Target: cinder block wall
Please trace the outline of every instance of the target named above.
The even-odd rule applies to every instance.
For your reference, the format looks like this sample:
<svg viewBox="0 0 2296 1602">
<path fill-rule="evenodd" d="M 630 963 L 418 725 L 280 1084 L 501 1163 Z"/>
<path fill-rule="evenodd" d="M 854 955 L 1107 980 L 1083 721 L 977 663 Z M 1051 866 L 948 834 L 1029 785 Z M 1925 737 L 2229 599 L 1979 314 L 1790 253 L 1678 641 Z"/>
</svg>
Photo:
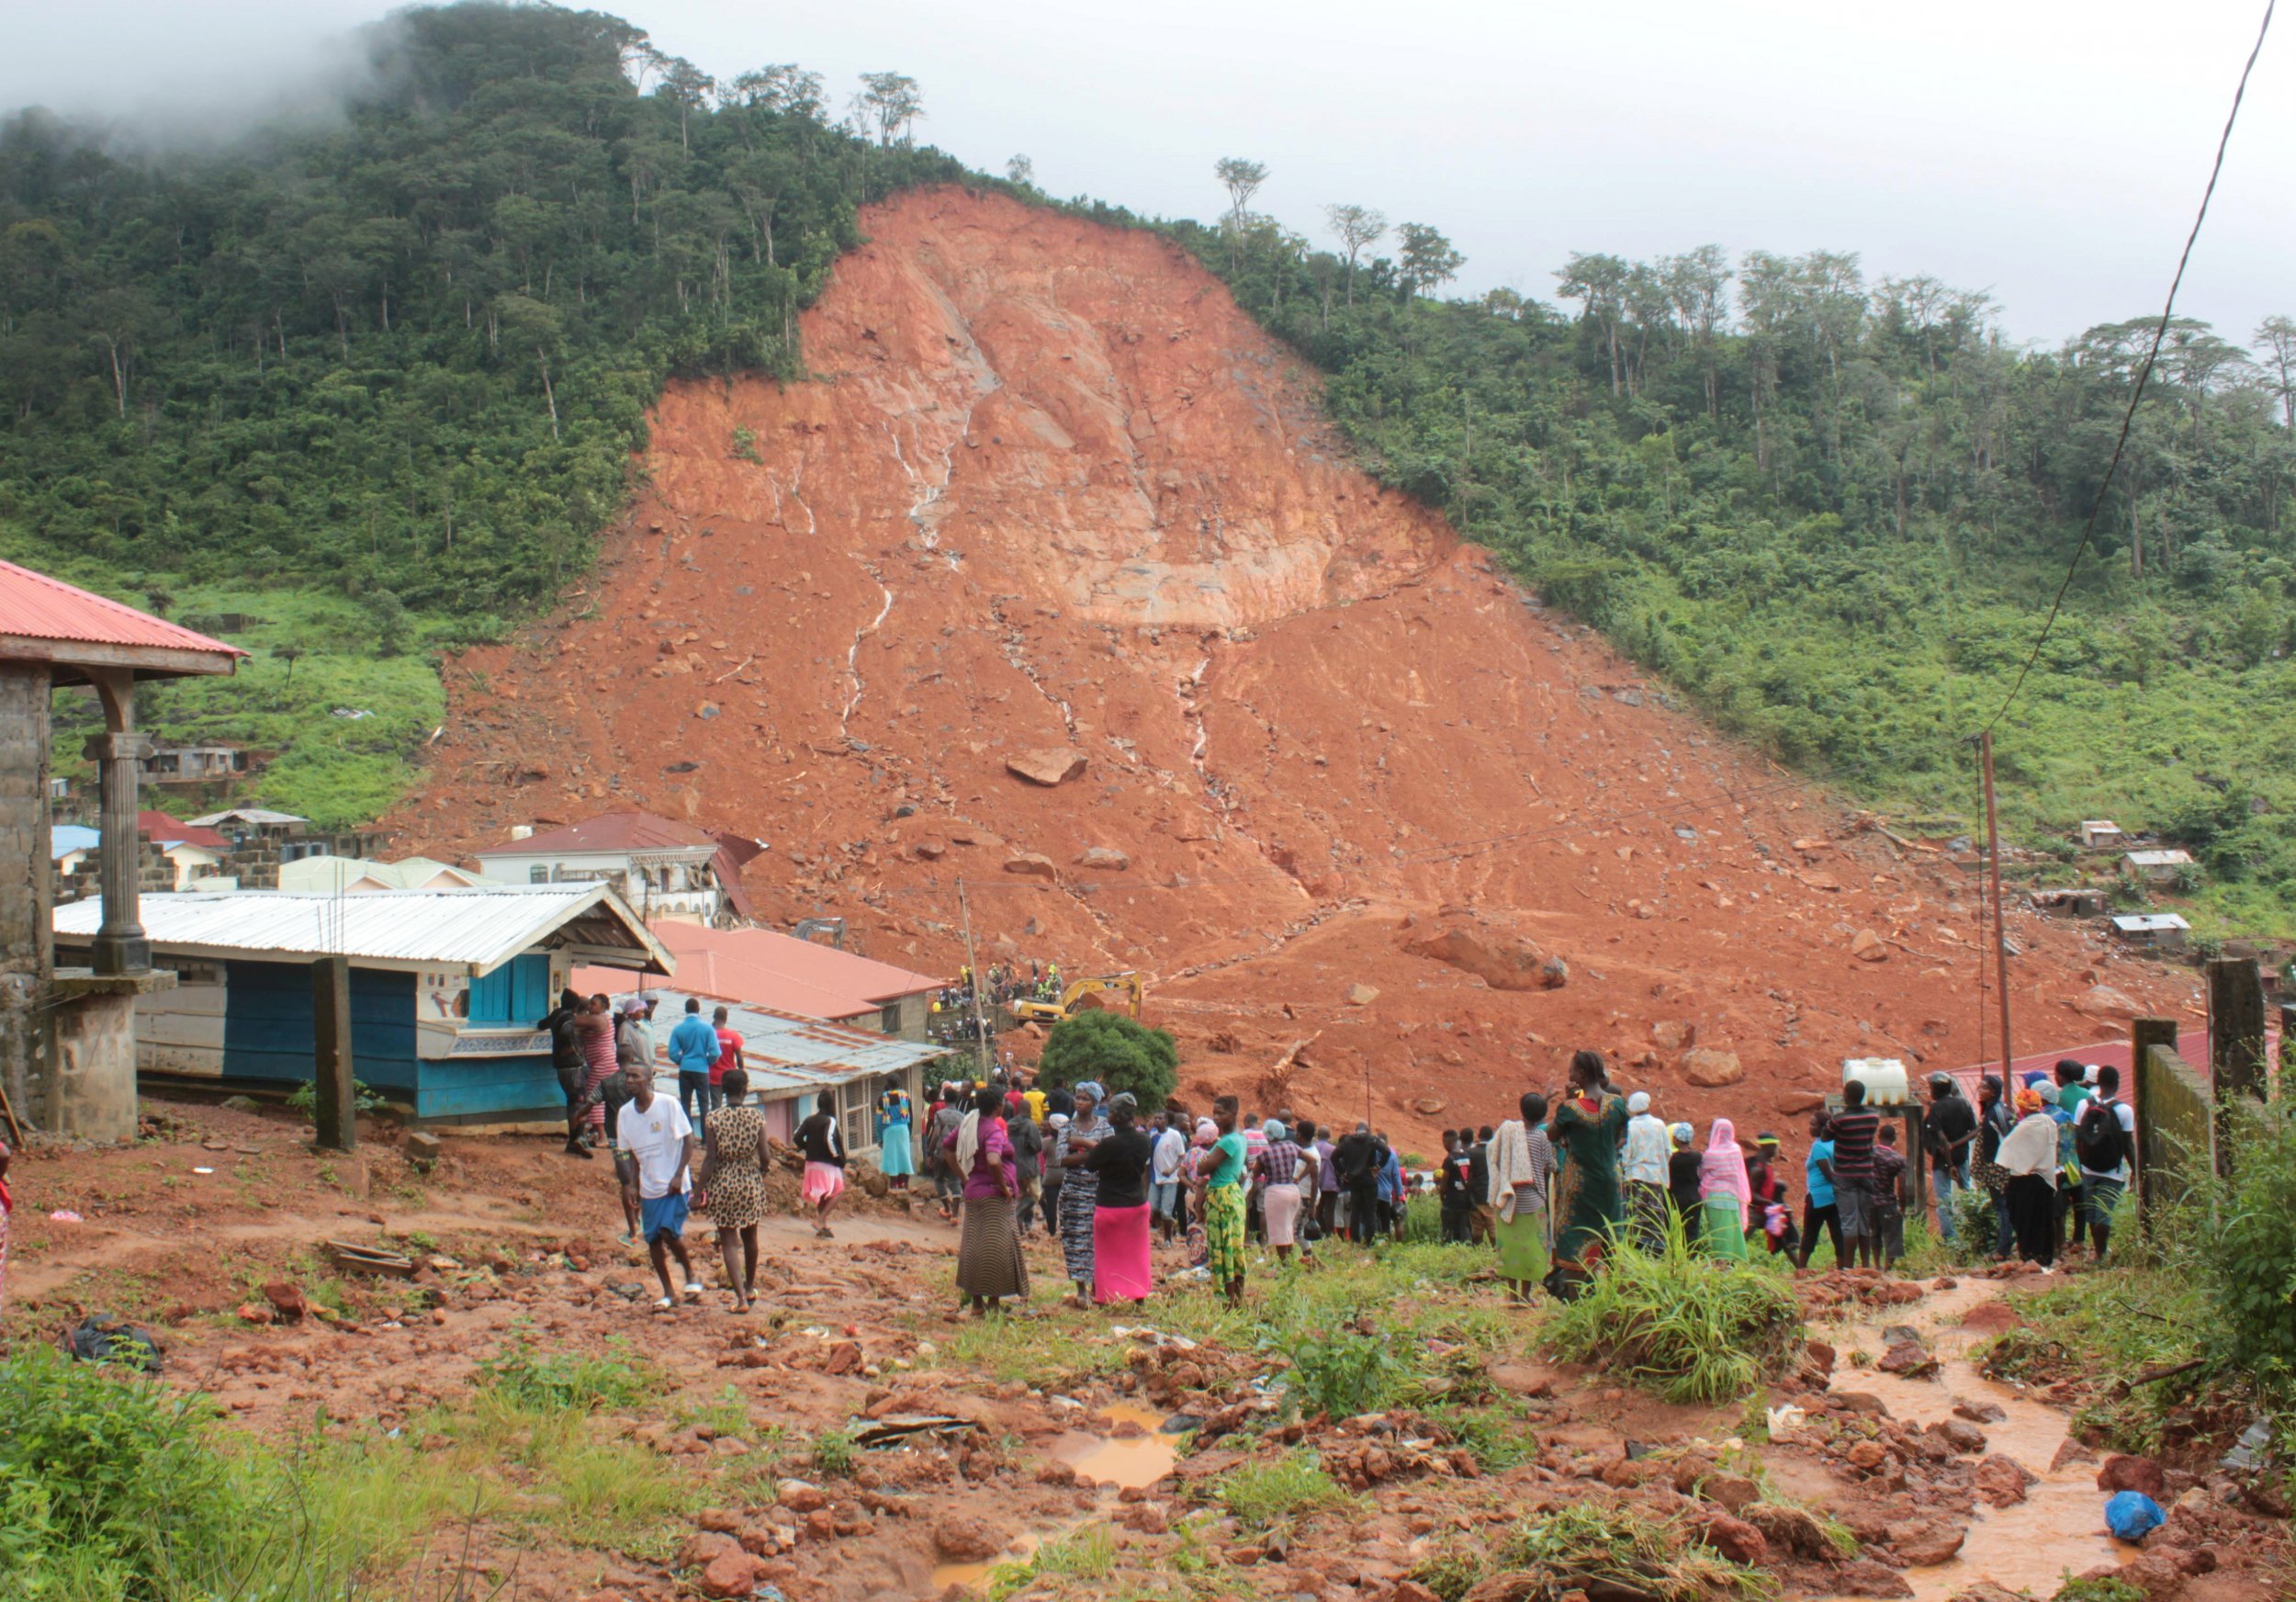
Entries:
<svg viewBox="0 0 2296 1602">
<path fill-rule="evenodd" d="M 39 1003 L 51 976 L 51 896 L 47 790 L 49 770 L 51 681 L 48 665 L 0 661 L 0 1080 L 20 1116 L 32 1103 L 29 1090 L 39 1074 Z"/>
</svg>

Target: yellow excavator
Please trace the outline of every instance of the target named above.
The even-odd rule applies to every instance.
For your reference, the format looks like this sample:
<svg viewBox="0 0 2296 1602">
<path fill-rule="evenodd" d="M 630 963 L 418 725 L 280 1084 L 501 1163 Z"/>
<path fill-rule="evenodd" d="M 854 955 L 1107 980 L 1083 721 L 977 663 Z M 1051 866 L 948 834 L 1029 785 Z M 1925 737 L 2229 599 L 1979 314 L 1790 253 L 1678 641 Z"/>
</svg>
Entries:
<svg viewBox="0 0 2296 1602">
<path fill-rule="evenodd" d="M 1130 972 L 1079 979 L 1069 985 L 1058 1002 L 1030 999 L 1013 1002 L 1010 1010 L 1018 1021 L 1058 1022 L 1075 1015 L 1083 998 L 1097 994 L 1109 993 L 1124 998 L 1124 1005 L 1110 1010 L 1123 1010 L 1135 1020 L 1141 1019 L 1144 992 L 1144 979 L 1139 972 Z"/>
</svg>

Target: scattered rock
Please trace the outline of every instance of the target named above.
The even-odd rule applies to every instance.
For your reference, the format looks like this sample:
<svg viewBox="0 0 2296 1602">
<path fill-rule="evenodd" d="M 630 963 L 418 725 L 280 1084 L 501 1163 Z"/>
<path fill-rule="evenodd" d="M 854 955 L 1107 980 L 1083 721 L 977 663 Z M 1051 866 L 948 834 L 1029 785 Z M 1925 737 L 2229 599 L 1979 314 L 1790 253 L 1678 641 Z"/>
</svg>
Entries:
<svg viewBox="0 0 2296 1602">
<path fill-rule="evenodd" d="M 737 1545 L 710 1562 L 704 1569 L 697 1585 L 704 1596 L 715 1598 L 748 1598 L 754 1595 L 761 1564 L 760 1559 Z"/>
<path fill-rule="evenodd" d="M 1986 1450 L 1986 1438 L 1975 1425 L 1954 1417 L 1930 1427 L 1930 1432 L 1945 1441 L 1957 1452 L 1974 1454 Z"/>
<path fill-rule="evenodd" d="M 1780 1112 L 1786 1116 L 1797 1116 L 1816 1111 L 1825 1105 L 1826 1098 L 1823 1092 L 1809 1090 L 1789 1092 L 1781 1097 L 1779 1106 Z"/>
<path fill-rule="evenodd" d="M 1846 1455 L 1848 1462 L 1854 1468 L 1870 1472 L 1880 1468 L 1888 1457 L 1887 1450 L 1877 1441 L 1864 1440 L 1852 1445 Z"/>
<path fill-rule="evenodd" d="M 1049 857 L 1038 852 L 1017 852 L 1007 857 L 1002 865 L 1004 873 L 1053 881 L 1058 877 L 1057 867 Z"/>
<path fill-rule="evenodd" d="M 1967 1526 L 1942 1519 L 1918 1523 L 1892 1534 L 1889 1544 L 1896 1556 L 1908 1566 L 1927 1567 L 1948 1562 L 1961 1551 L 1967 1535 Z"/>
<path fill-rule="evenodd" d="M 1834 1347 L 1822 1341 L 1810 1340 L 1806 1342 L 1806 1358 L 1808 1363 L 1822 1372 L 1830 1373 L 1837 1360 L 1837 1352 Z"/>
<path fill-rule="evenodd" d="M 777 1487 L 777 1501 L 780 1506 L 803 1515 L 827 1506 L 827 1496 L 818 1487 L 804 1481 L 792 1479 L 782 1481 Z"/>
<path fill-rule="evenodd" d="M 292 1282 L 272 1281 L 263 1287 L 263 1295 L 282 1320 L 292 1323 L 301 1320 L 310 1311 L 303 1291 Z"/>
<path fill-rule="evenodd" d="M 1993 1583 L 1982 1581 L 1954 1595 L 1948 1602 L 2032 1602 L 2027 1594 L 2010 1591 Z"/>
<path fill-rule="evenodd" d="M 1879 1397 L 1870 1393 L 1859 1392 L 1840 1392 L 1832 1393 L 1835 1403 L 1847 1411 L 1885 1416 L 1888 1410 Z"/>
<path fill-rule="evenodd" d="M 742 1529 L 742 1520 L 737 1514 L 724 1508 L 707 1508 L 698 1513 L 695 1517 L 696 1526 L 702 1531 L 733 1535 Z"/>
<path fill-rule="evenodd" d="M 945 1561 L 963 1563 L 985 1562 L 996 1557 L 1010 1544 L 1009 1539 L 985 1519 L 951 1514 L 939 1517 L 932 1529 L 933 1550 Z"/>
<path fill-rule="evenodd" d="M 1649 1037 L 1652 1044 L 1661 1050 L 1673 1051 L 1694 1046 L 1696 1039 L 1696 1027 L 1694 1023 L 1670 1020 L 1659 1020 L 1649 1026 Z"/>
<path fill-rule="evenodd" d="M 1121 872 L 1128 870 L 1131 861 L 1126 853 L 1114 848 L 1103 846 L 1095 846 L 1085 849 L 1075 860 L 1077 866 L 1098 871 Z"/>
<path fill-rule="evenodd" d="M 2023 1502 L 2029 1486 L 2038 1479 L 2013 1460 L 1999 1454 L 1992 1454 L 1982 1460 L 1976 1471 L 1974 1482 L 1978 1494 L 1994 1507 L 2004 1507 Z"/>
<path fill-rule="evenodd" d="M 1851 955 L 1858 960 L 1873 963 L 1886 961 L 1890 953 L 1886 943 L 1870 929 L 1860 929 L 1853 937 L 1849 947 Z"/>
<path fill-rule="evenodd" d="M 1474 918 L 1455 918 L 1432 932 L 1405 942 L 1402 948 L 1408 953 L 1444 963 L 1482 979 L 1492 990 L 1525 991 L 1557 988 L 1567 977 L 1567 968 L 1527 937 Z"/>
<path fill-rule="evenodd" d="M 1698 1088 L 1719 1088 L 1738 1083 L 1744 1078 L 1744 1069 L 1737 1054 L 1731 1051 L 1704 1047 L 1694 1047 L 1684 1052 L 1679 1061 L 1679 1070 L 1686 1083 Z"/>
<path fill-rule="evenodd" d="M 402 1145 L 402 1153 L 409 1162 L 422 1168 L 427 1168 L 436 1162 L 443 1153 L 443 1143 L 439 1136 L 430 1132 L 417 1130 L 407 1133 Z"/>
<path fill-rule="evenodd" d="M 2108 1495 L 2123 1490 L 2136 1491 L 2165 1506 L 2169 1500 L 2162 1465 L 2152 1458 L 2129 1454 L 2113 1454 L 2105 1458 L 2096 1476 L 2096 1487 Z"/>
<path fill-rule="evenodd" d="M 1726 1560 L 1757 1568 L 1764 1566 L 1769 1561 L 1769 1543 L 1760 1529 L 1745 1520 L 1725 1514 L 1717 1514 L 1707 1518 L 1698 1529 L 1698 1538 Z"/>
<path fill-rule="evenodd" d="M 2069 1436 L 2057 1448 L 2049 1466 L 2052 1472 L 2060 1470 L 2070 1464 L 2099 1461 L 2096 1451 L 2076 1437 Z"/>
<path fill-rule="evenodd" d="M 1907 1598 L 1916 1595 L 1910 1584 L 1897 1572 L 1872 1559 L 1857 1559 L 1840 1564 L 1834 1574 L 1830 1588 L 1841 1596 L 1878 1598 Z"/>
<path fill-rule="evenodd" d="M 1761 1499 L 1760 1488 L 1753 1480 L 1743 1475 L 1716 1474 L 1705 1477 L 1697 1487 L 1699 1495 L 1706 1500 L 1718 1504 L 1734 1515 L 1741 1512 L 1750 1505 Z"/>
<path fill-rule="evenodd" d="M 2080 995 L 2071 998 L 2069 1004 L 2074 1010 L 2092 1018 L 2125 1022 L 2140 1015 L 2144 1010 L 2125 993 L 2108 986 L 2097 985 Z"/>
<path fill-rule="evenodd" d="M 1757 1502 L 1743 1509 L 1742 1517 L 1757 1528 L 1773 1549 L 1782 1549 L 1806 1560 L 1830 1561 L 1840 1555 L 1818 1521 L 1806 1509 Z"/>
<path fill-rule="evenodd" d="M 739 1543 L 728 1534 L 703 1530 L 688 1537 L 680 1549 L 676 1560 L 679 1566 L 686 1568 L 703 1567 L 728 1551 L 738 1550 Z"/>
<path fill-rule="evenodd" d="M 236 1111 L 253 1113 L 262 1111 L 261 1103 L 245 1095 L 233 1095 L 223 1100 L 220 1104 L 224 1109 Z"/>
<path fill-rule="evenodd" d="M 1976 1424 L 2003 1422 L 2007 1416 L 2005 1410 L 1994 1403 L 1973 1404 L 1966 1401 L 1956 1401 L 1953 1408 L 1953 1416 Z"/>
<path fill-rule="evenodd" d="M 276 1311 L 266 1303 L 251 1302 L 240 1304 L 235 1310 L 237 1317 L 247 1323 L 259 1326 L 270 1326 L 277 1320 Z"/>
<path fill-rule="evenodd" d="M 2117 1581 L 2142 1590 L 2148 1602 L 2168 1602 L 2183 1589 L 2187 1577 L 2175 1563 L 2157 1555 L 2148 1553 L 2124 1564 L 2106 1564 L 2084 1573 L 2079 1578 L 2093 1581 Z"/>
<path fill-rule="evenodd" d="M 1362 983 L 1356 983 L 1349 987 L 1345 993 L 1345 999 L 1350 1006 L 1366 1006 L 1377 998 L 1380 992 L 1377 987 Z"/>
<path fill-rule="evenodd" d="M 1069 747 L 1056 747 L 1025 750 L 1007 757 L 1005 765 L 1009 772 L 1037 784 L 1052 787 L 1080 776 L 1086 769 L 1089 760 L 1085 752 Z"/>
<path fill-rule="evenodd" d="M 1938 1372 L 1939 1366 L 1935 1359 L 1916 1341 L 1907 1340 L 1891 1346 L 1875 1365 L 1880 1371 L 1909 1379 L 1932 1377 Z"/>
<path fill-rule="evenodd" d="M 1415 1581 L 1405 1579 L 1397 1582 L 1388 1593 L 1384 1602 L 1443 1602 L 1437 1594 Z"/>
</svg>

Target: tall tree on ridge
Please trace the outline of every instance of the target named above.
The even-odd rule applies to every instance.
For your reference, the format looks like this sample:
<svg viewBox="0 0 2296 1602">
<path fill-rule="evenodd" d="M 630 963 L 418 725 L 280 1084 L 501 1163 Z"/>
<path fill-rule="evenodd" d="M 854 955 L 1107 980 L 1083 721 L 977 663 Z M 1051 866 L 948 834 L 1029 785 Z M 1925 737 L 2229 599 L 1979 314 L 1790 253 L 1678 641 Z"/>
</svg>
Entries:
<svg viewBox="0 0 2296 1602">
<path fill-rule="evenodd" d="M 1360 252 L 1384 235 L 1389 225 L 1382 211 L 1355 204 L 1332 204 L 1325 209 L 1330 228 L 1345 246 L 1346 269 L 1345 303 L 1351 309 L 1353 279 Z"/>
<path fill-rule="evenodd" d="M 1244 228 L 1246 208 L 1252 197 L 1268 176 L 1268 170 L 1264 164 L 1243 158 L 1225 157 L 1215 163 L 1216 176 L 1228 193 L 1230 200 L 1227 220 L 1232 272 L 1236 270 L 1238 259 L 1237 253 Z"/>
</svg>

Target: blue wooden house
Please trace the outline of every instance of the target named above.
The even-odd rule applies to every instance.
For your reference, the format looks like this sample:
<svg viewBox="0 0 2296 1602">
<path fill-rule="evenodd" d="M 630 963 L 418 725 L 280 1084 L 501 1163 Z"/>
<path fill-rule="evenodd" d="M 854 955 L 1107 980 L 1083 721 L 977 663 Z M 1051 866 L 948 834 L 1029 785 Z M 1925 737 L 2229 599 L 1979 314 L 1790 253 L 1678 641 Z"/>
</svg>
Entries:
<svg viewBox="0 0 2296 1602">
<path fill-rule="evenodd" d="M 326 955 L 350 958 L 354 1076 L 419 1123 L 495 1124 L 562 1120 L 564 1102 L 551 1062 L 549 1037 L 535 1029 L 579 967 L 607 966 L 667 976 L 675 961 L 608 885 L 590 884 L 326 894 L 249 890 L 145 896 L 141 908 L 156 965 L 176 970 L 177 987 L 140 998 L 137 1037 L 139 1076 L 198 1080 L 252 1092 L 303 1085 L 313 1077 L 315 1034 L 311 963 Z M 90 939 L 100 921 L 101 904 L 92 899 L 55 909 L 59 956 Z"/>
</svg>

